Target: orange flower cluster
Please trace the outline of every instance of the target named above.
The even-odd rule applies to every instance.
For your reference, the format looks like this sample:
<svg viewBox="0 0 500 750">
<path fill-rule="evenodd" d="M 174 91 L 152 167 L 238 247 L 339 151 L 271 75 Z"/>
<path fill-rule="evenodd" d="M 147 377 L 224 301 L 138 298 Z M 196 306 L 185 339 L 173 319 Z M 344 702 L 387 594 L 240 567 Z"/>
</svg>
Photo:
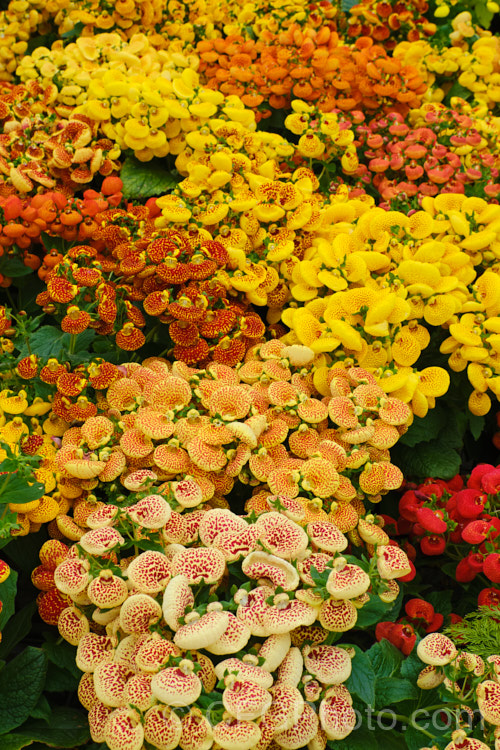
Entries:
<svg viewBox="0 0 500 750">
<path fill-rule="evenodd" d="M 57 96 L 57 87 L 52 84 L 43 88 L 35 81 L 29 81 L 26 85 L 12 86 L 4 83 L 0 97 L 0 121 L 2 128 L 0 139 L 0 195 L 7 196 L 15 193 L 23 195 L 34 192 L 40 187 L 48 189 L 64 187 L 74 192 L 83 184 L 89 183 L 96 174 L 107 175 L 120 168 L 117 159 L 121 151 L 111 140 L 97 137 L 98 125 L 89 119 L 77 115 L 71 120 L 61 119 L 54 114 L 53 104 Z"/>
<path fill-rule="evenodd" d="M 97 228 L 96 218 L 99 213 L 121 201 L 121 181 L 113 178 L 104 181 L 101 192 L 90 190 L 85 191 L 82 199 L 57 191 L 49 191 L 30 197 L 21 198 L 16 195 L 10 195 L 6 198 L 0 196 L 0 257 L 5 252 L 12 257 L 20 257 L 26 265 L 38 271 L 39 278 L 44 279 L 49 270 L 63 257 L 56 251 L 39 253 L 39 244 L 41 233 L 45 232 L 55 238 L 61 238 L 69 242 L 85 242 Z"/>
<path fill-rule="evenodd" d="M 357 39 L 353 47 L 341 43 L 337 34 L 324 27 L 317 31 L 312 29 L 303 30 L 296 25 L 280 33 L 263 32 L 257 42 L 237 35 L 200 42 L 196 47 L 201 61 L 199 71 L 209 87 L 230 94 L 238 95 L 247 107 L 261 107 L 256 113 L 257 119 L 271 115 L 270 107 L 276 109 L 288 108 L 292 98 L 299 98 L 309 102 L 315 102 L 322 111 L 329 111 L 335 107 L 344 110 L 361 109 L 371 112 L 398 111 L 405 113 L 412 107 L 418 106 L 427 87 L 416 68 L 402 65 L 400 61 L 390 57 L 384 48 L 375 44 L 368 36 Z"/>
<path fill-rule="evenodd" d="M 393 50 L 398 42 L 406 40 L 412 42 L 431 37 L 435 34 L 437 29 L 436 24 L 429 21 L 425 16 L 429 8 L 427 0 L 410 0 L 410 2 L 403 2 L 397 0 L 362 0 L 351 8 L 348 20 L 347 37 L 356 38 L 363 36 L 371 37 L 376 42 L 382 42 L 386 50 Z"/>
<path fill-rule="evenodd" d="M 46 281 L 47 289 L 38 295 L 37 301 L 47 313 L 55 315 L 60 321 L 62 330 L 76 335 L 91 327 L 100 335 L 114 335 L 119 348 L 126 351 L 135 351 L 145 344 L 146 337 L 142 331 L 149 315 L 168 327 L 168 338 L 159 337 L 164 349 L 172 349 L 175 357 L 191 365 L 209 359 L 233 366 L 242 360 L 248 348 L 261 339 L 266 326 L 249 305 L 229 296 L 230 286 L 225 278 L 218 280 L 218 272 L 223 271 L 229 259 L 228 252 L 222 244 L 209 238 L 193 224 L 186 230 L 156 230 L 149 205 L 145 206 L 108 209 L 84 222 L 82 228 L 89 244 L 76 244 L 64 255 L 56 254 L 53 266 L 39 275 Z M 44 267 L 52 259 L 46 257 Z"/>
<path fill-rule="evenodd" d="M 310 374 L 305 375 L 304 365 L 310 365 L 315 355 L 308 347 L 273 341 L 252 347 L 244 364 L 235 369 L 213 362 L 204 369 L 193 369 L 178 361 L 171 365 L 158 357 L 113 368 L 113 379 L 101 401 L 105 411 L 79 420 L 80 424 L 65 431 L 55 460 L 63 480 L 81 488 L 81 497 L 98 491 L 99 486 L 110 488 L 112 503 L 124 492 L 113 484 L 119 478 L 124 488 L 135 492 L 145 484 L 161 484 L 154 490 L 160 493 L 166 480 L 193 478 L 200 487 L 198 501 L 227 508 L 226 498 L 237 480 L 256 489 L 248 507 L 258 513 L 267 508 L 261 492 L 295 498 L 301 496 L 310 517 L 325 521 L 328 511 L 341 531 L 351 532 L 365 512 L 360 499 L 380 500 L 380 494 L 399 487 L 403 478 L 399 469 L 390 462 L 389 450 L 406 430 L 412 418 L 410 408 L 396 398 L 388 398 L 368 372 L 357 368 L 331 370 L 327 396 L 321 400 Z M 78 375 L 66 373 L 62 376 L 68 383 Z M 93 382 L 94 378 L 81 376 L 80 383 Z M 77 525 L 85 527 L 84 521 L 75 518 Z M 65 532 L 68 539 L 79 538 Z"/>
</svg>

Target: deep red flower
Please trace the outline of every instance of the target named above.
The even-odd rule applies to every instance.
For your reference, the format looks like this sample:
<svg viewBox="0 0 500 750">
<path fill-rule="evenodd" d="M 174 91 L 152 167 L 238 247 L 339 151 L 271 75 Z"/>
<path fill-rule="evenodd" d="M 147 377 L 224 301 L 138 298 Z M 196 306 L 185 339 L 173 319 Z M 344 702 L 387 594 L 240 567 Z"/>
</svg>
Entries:
<svg viewBox="0 0 500 750">
<path fill-rule="evenodd" d="M 417 511 L 422 505 L 426 498 L 424 496 L 420 501 L 417 497 L 415 491 L 411 490 L 404 493 L 399 502 L 399 514 L 405 519 L 409 521 L 416 522 L 417 520 Z"/>
<path fill-rule="evenodd" d="M 470 564 L 471 569 L 478 573 L 483 571 L 484 563 L 484 556 L 480 553 L 474 553 L 470 552 L 468 556 L 469 566 Z"/>
<path fill-rule="evenodd" d="M 423 599 L 417 598 L 412 598 L 405 605 L 405 611 L 409 618 L 416 621 L 420 620 L 427 625 L 431 623 L 435 613 L 433 605 Z"/>
<path fill-rule="evenodd" d="M 456 499 L 458 513 L 465 519 L 476 518 L 483 512 L 485 503 L 487 499 L 483 493 L 474 489 L 467 489 L 459 491 L 455 495 L 455 501 Z"/>
<path fill-rule="evenodd" d="M 467 488 L 480 489 L 482 488 L 481 481 L 483 476 L 491 471 L 496 470 L 494 466 L 490 464 L 480 464 L 475 466 L 467 482 Z"/>
<path fill-rule="evenodd" d="M 443 615 L 439 613 L 435 613 L 433 618 L 431 622 L 426 628 L 426 633 L 430 633 L 435 632 L 441 628 L 443 624 L 444 620 Z"/>
<path fill-rule="evenodd" d="M 459 561 L 456 570 L 455 575 L 457 582 L 465 583 L 473 580 L 477 576 L 477 571 L 473 570 L 469 562 L 468 556 Z"/>
<path fill-rule="evenodd" d="M 415 645 L 417 637 L 411 625 L 404 623 L 381 622 L 377 624 L 375 634 L 378 642 L 385 638 L 395 646 L 405 655 L 409 655 L 413 649 Z"/>
<path fill-rule="evenodd" d="M 500 606 L 500 590 L 496 588 L 491 587 L 489 588 L 485 588 L 479 593 L 478 598 L 478 606 L 490 606 L 488 607 Z"/>
<path fill-rule="evenodd" d="M 500 553 L 490 553 L 484 561 L 483 571 L 487 578 L 494 583 L 500 583 Z"/>
<path fill-rule="evenodd" d="M 461 490 L 464 486 L 464 482 L 462 477 L 457 473 L 452 479 L 447 481 L 447 486 L 450 491 L 455 492 Z"/>
<path fill-rule="evenodd" d="M 476 520 L 468 523 L 461 533 L 461 536 L 464 541 L 470 544 L 480 544 L 488 538 L 494 528 L 493 524 L 489 521 L 481 519 Z"/>
<path fill-rule="evenodd" d="M 426 507 L 417 509 L 416 514 L 418 523 L 427 531 L 429 531 L 435 534 L 444 534 L 447 530 L 447 524 L 440 516 L 438 512 Z"/>
<path fill-rule="evenodd" d="M 432 535 L 421 538 L 420 545 L 423 554 L 430 556 L 435 556 L 439 555 L 443 553 L 446 547 L 446 541 L 444 537 L 436 535 Z"/>
<path fill-rule="evenodd" d="M 500 492 L 500 468 L 496 468 L 483 476 L 481 482 L 482 489 L 489 494 L 496 494 Z"/>
<path fill-rule="evenodd" d="M 419 492 L 429 498 L 433 495 L 438 499 L 442 497 L 443 491 L 443 486 L 437 481 L 432 481 L 427 484 L 420 485 Z"/>
</svg>

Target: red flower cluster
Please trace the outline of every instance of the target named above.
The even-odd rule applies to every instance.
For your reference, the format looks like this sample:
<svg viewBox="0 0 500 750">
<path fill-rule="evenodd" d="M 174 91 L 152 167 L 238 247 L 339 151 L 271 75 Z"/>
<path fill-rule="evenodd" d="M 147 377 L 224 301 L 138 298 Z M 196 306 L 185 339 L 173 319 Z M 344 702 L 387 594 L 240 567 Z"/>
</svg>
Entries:
<svg viewBox="0 0 500 750">
<path fill-rule="evenodd" d="M 416 489 L 406 491 L 399 501 L 399 518 L 397 528 L 399 534 L 406 534 L 419 541 L 421 551 L 426 555 L 439 555 L 445 552 L 448 544 L 458 545 L 462 555 L 456 570 L 456 579 L 460 582 L 471 582 L 479 573 L 483 573 L 492 583 L 500 583 L 500 557 L 497 539 L 500 535 L 500 520 L 494 513 L 500 488 L 500 465 L 496 467 L 489 464 L 482 464 L 475 467 L 465 485 L 459 475 L 448 482 L 441 480 L 430 480 Z"/>
<path fill-rule="evenodd" d="M 436 613 L 432 604 L 420 598 L 413 598 L 405 603 L 405 615 L 396 622 L 383 621 L 377 624 L 375 633 L 378 641 L 384 638 L 388 640 L 406 655 L 410 654 L 415 645 L 418 633 L 426 634 L 437 631 L 442 627 L 444 619 L 442 614 Z"/>
<path fill-rule="evenodd" d="M 412 128 L 397 111 L 367 122 L 362 112 L 356 113 L 356 119 L 349 113 L 343 116 L 351 120 L 360 164 L 355 175 L 366 190 L 370 185 L 389 206 L 397 207 L 398 201 L 411 199 L 415 197 L 434 196 L 441 192 L 447 192 L 496 197 L 500 191 L 499 171 L 500 159 L 494 144 L 486 149 L 484 133 L 479 133 L 474 118 L 440 105 L 430 104 L 421 108 L 417 122 Z"/>
</svg>

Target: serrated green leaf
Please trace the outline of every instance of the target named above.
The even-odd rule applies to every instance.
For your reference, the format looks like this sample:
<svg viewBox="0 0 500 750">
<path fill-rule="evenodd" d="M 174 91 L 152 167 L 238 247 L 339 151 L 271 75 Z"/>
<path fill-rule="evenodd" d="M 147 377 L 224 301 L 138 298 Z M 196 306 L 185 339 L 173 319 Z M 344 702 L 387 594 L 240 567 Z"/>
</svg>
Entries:
<svg viewBox="0 0 500 750">
<path fill-rule="evenodd" d="M 9 576 L 4 582 L 0 584 L 0 600 L 2 603 L 2 609 L 0 613 L 0 630 L 1 632 L 10 618 L 14 614 L 15 608 L 15 599 L 17 591 L 17 583 L 18 575 L 16 571 L 11 569 Z"/>
<path fill-rule="evenodd" d="M 387 639 L 382 639 L 381 641 L 374 644 L 366 653 L 370 660 L 374 671 L 379 679 L 392 676 L 398 671 L 403 659 L 402 653 L 392 644 Z"/>
<path fill-rule="evenodd" d="M 26 721 L 38 701 L 43 689 L 47 666 L 47 656 L 42 650 L 29 645 L 24 651 L 6 665 L 0 673 L 0 735 L 18 727 Z"/>
<path fill-rule="evenodd" d="M 33 600 L 20 610 L 13 615 L 2 629 L 2 638 L 0 644 L 0 658 L 4 659 L 12 650 L 30 631 L 32 618 L 37 609 L 36 601 Z"/>
<path fill-rule="evenodd" d="M 132 199 L 137 199 L 146 198 L 163 195 L 171 190 L 177 185 L 178 181 L 172 172 L 167 170 L 160 159 L 154 159 L 147 163 L 141 162 L 133 156 L 129 156 L 125 160 L 120 173 L 120 177 L 123 182 L 123 194 L 125 198 Z"/>
<path fill-rule="evenodd" d="M 375 689 L 376 695 L 376 707 L 380 709 L 389 708 L 392 704 L 407 700 L 417 699 L 419 690 L 408 680 L 395 677 L 377 677 Z"/>
<path fill-rule="evenodd" d="M 31 350 L 36 352 L 39 357 L 43 358 L 56 357 L 66 357 L 71 341 L 71 335 L 62 331 L 54 326 L 46 325 L 40 328 L 30 336 L 30 344 Z M 74 355 L 88 350 L 96 334 L 93 329 L 88 329 L 77 335 L 74 350 Z M 21 349 L 20 357 L 23 357 L 29 354 L 26 344 Z"/>
<path fill-rule="evenodd" d="M 369 657 L 358 646 L 354 646 L 355 655 L 352 660 L 352 670 L 349 678 L 345 684 L 350 693 L 357 695 L 364 703 L 370 706 L 375 706 L 375 687 L 376 675 L 374 671 Z"/>
<path fill-rule="evenodd" d="M 42 720 L 29 720 L 19 728 L 19 733 L 30 738 L 34 741 L 41 742 L 50 747 L 65 748 L 73 749 L 86 743 L 90 737 L 88 722 L 86 712 L 75 709 L 63 707 L 56 707 L 52 712 L 49 726 Z"/>
</svg>

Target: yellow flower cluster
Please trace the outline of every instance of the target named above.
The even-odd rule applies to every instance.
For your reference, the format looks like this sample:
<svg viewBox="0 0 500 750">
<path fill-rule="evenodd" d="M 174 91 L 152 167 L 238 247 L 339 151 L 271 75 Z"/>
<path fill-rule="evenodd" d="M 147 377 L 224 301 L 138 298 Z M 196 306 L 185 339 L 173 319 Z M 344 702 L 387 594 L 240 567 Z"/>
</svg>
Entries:
<svg viewBox="0 0 500 750">
<path fill-rule="evenodd" d="M 320 159 L 325 162 L 340 161 L 342 169 L 347 174 L 355 172 L 359 165 L 356 148 L 353 143 L 355 136 L 347 120 L 341 125 L 338 116 L 334 113 L 324 113 L 316 106 L 308 104 L 301 100 L 296 100 L 291 103 L 292 113 L 285 119 L 285 127 L 296 135 L 300 136 L 297 146 L 297 152 L 306 159 Z"/>
<path fill-rule="evenodd" d="M 151 78 L 142 74 L 129 76 L 121 71 L 107 70 L 101 78 L 95 78 L 90 81 L 87 100 L 74 110 L 75 114 L 82 114 L 99 123 L 103 134 L 118 144 L 123 149 L 132 149 L 139 160 L 145 161 L 171 154 L 177 155 L 185 150 L 188 142 L 188 134 L 195 133 L 203 143 L 205 123 L 222 111 L 230 109 L 231 105 L 220 92 L 200 88 L 195 70 L 185 68 L 179 77 L 171 81 L 162 76 Z M 254 122 L 253 113 L 244 109 L 240 102 L 240 110 L 243 121 Z"/>
<path fill-rule="evenodd" d="M 435 101 L 442 101 L 455 82 L 473 94 L 472 104 L 481 105 L 487 110 L 494 109 L 500 100 L 500 39 L 487 32 L 470 44 L 469 26 L 463 20 L 452 33 L 457 41 L 457 45 L 438 49 L 422 39 L 416 42 L 402 42 L 394 50 L 394 56 L 407 64 L 416 66 L 428 85 L 424 100 Z M 474 36 L 478 30 L 473 29 Z"/>
<path fill-rule="evenodd" d="M 364 206 L 359 215 L 360 202 L 349 201 L 344 208 L 344 226 L 334 225 L 329 238 L 316 238 L 305 259 L 291 263 L 290 288 L 295 301 L 283 313 L 283 321 L 294 331 L 284 339 L 289 343 L 298 341 L 318 352 L 328 353 L 329 361 L 343 365 L 355 363 L 374 373 L 383 389 L 410 404 L 415 415 L 424 416 L 449 386 L 449 376 L 443 368 L 431 367 L 419 372 L 417 365 L 421 352 L 430 342 L 429 326 L 449 328 L 450 336 L 442 345 L 441 352 L 451 354 L 449 365 L 453 371 L 465 370 L 469 362 L 468 375 L 474 390 L 468 406 L 474 414 L 485 414 L 492 405 L 485 391 L 499 392 L 499 346 L 500 278 L 498 274 L 500 207 L 480 199 L 444 193 L 436 198 L 423 198 L 422 209 L 409 216 Z M 481 274 L 474 268 L 485 264 L 492 267 Z M 324 296 L 325 287 L 334 293 Z"/>
<path fill-rule="evenodd" d="M 134 34 L 129 40 L 124 40 L 115 32 L 82 37 L 65 47 L 60 39 L 52 45 L 51 50 L 43 46 L 36 48 L 31 55 L 23 56 L 15 72 L 23 83 L 34 78 L 43 86 L 56 84 L 58 92 L 55 102 L 55 110 L 60 114 L 66 114 L 75 106 L 83 104 L 89 95 L 92 99 L 94 88 L 89 93 L 89 87 L 93 81 L 95 86 L 107 74 L 141 75 L 151 80 L 177 78 L 185 68 L 197 69 L 199 61 L 194 53 L 184 54 L 182 42 L 169 44 L 167 49 L 152 43 L 151 38 L 142 33 Z"/>
</svg>

